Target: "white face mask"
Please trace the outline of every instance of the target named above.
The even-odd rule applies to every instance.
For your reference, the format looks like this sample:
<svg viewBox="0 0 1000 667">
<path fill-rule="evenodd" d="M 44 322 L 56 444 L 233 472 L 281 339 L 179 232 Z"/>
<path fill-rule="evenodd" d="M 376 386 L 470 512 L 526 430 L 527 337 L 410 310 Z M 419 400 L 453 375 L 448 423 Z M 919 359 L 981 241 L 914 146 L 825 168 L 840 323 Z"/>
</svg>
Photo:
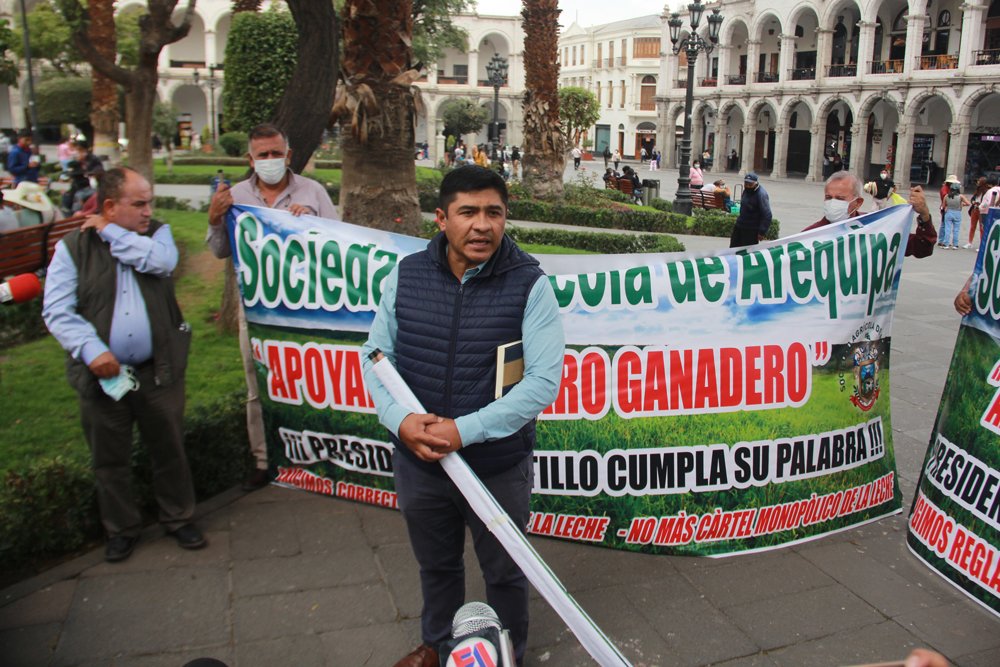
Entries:
<svg viewBox="0 0 1000 667">
<path fill-rule="evenodd" d="M 99 382 L 105 393 L 115 401 L 119 401 L 124 395 L 139 388 L 139 381 L 135 374 L 134 369 L 130 366 L 122 364 L 118 375 L 110 378 L 100 378 Z"/>
<path fill-rule="evenodd" d="M 824 201 L 824 217 L 831 222 L 838 222 L 846 219 L 850 217 L 850 210 L 849 212 L 850 203 L 846 201 L 831 198 Z"/>
<path fill-rule="evenodd" d="M 884 172 L 883 171 L 880 175 L 883 180 L 887 179 L 888 177 L 888 173 Z"/>
<path fill-rule="evenodd" d="M 262 181 L 269 185 L 276 185 L 281 181 L 286 172 L 286 165 L 285 163 L 286 157 L 254 161 L 254 171 Z"/>
</svg>

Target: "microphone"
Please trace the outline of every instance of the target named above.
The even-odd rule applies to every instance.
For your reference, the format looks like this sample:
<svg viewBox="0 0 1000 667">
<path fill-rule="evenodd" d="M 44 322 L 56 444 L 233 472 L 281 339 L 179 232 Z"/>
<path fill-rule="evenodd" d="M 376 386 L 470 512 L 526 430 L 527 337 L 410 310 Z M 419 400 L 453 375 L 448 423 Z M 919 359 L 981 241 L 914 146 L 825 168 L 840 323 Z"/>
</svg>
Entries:
<svg viewBox="0 0 1000 667">
<path fill-rule="evenodd" d="M 441 651 L 442 667 L 515 667 L 514 654 L 509 632 L 503 629 L 496 613 L 488 604 L 481 602 L 471 602 L 462 606 L 456 613 L 453 619 L 452 639 L 442 644 Z"/>
<path fill-rule="evenodd" d="M 0 282 L 0 303 L 4 304 L 17 303 L 24 303 L 32 300 L 41 294 L 42 288 L 41 284 L 37 276 L 32 273 L 27 273 L 11 277 L 7 282 Z"/>
</svg>

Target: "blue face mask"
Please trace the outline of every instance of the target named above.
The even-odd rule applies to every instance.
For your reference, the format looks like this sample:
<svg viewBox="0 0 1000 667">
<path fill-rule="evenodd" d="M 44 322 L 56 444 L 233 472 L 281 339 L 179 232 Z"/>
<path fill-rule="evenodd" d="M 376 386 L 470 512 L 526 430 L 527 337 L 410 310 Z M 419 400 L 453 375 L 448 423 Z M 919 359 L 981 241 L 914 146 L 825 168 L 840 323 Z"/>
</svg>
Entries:
<svg viewBox="0 0 1000 667">
<path fill-rule="evenodd" d="M 117 376 L 109 378 L 100 378 L 99 381 L 104 392 L 115 401 L 119 401 L 122 397 L 130 391 L 136 391 L 139 387 L 139 382 L 132 367 L 124 364 L 120 366 L 120 372 Z"/>
</svg>

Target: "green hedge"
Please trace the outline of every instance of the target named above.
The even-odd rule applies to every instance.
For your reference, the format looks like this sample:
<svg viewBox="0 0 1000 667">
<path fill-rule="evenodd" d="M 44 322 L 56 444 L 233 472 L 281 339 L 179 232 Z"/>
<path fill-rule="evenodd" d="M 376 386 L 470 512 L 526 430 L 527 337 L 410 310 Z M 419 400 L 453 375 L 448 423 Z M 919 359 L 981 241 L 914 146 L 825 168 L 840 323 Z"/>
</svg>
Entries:
<svg viewBox="0 0 1000 667">
<path fill-rule="evenodd" d="M 508 225 L 505 230 L 515 241 L 526 244 L 555 245 L 607 254 L 645 253 L 656 252 L 677 252 L 685 249 L 681 243 L 671 236 L 652 234 L 620 234 L 520 227 Z M 439 230 L 434 220 L 425 220 L 422 235 L 427 238 L 434 236 Z"/>
<path fill-rule="evenodd" d="M 174 165 L 205 165 L 225 167 L 232 166 L 248 168 L 248 163 L 245 156 L 238 157 L 234 157 L 214 155 L 208 155 L 204 156 L 183 156 L 175 157 L 173 161 Z M 337 160 L 316 160 L 315 165 L 317 169 L 341 169 L 342 165 L 341 161 Z"/>
<path fill-rule="evenodd" d="M 7 567 L 23 566 L 34 560 L 66 554 L 102 536 L 92 469 L 87 464 L 57 458 L 39 460 L 19 470 L 7 471 L 0 494 L 0 561 Z M 238 484 L 254 465 L 247 443 L 244 396 L 240 393 L 222 397 L 211 403 L 195 407 L 185 417 L 185 443 L 198 500 L 204 500 Z M 149 520 L 155 520 L 155 503 L 152 492 L 148 455 L 140 444 L 133 449 L 134 491 L 142 507 L 147 508 Z"/>
</svg>

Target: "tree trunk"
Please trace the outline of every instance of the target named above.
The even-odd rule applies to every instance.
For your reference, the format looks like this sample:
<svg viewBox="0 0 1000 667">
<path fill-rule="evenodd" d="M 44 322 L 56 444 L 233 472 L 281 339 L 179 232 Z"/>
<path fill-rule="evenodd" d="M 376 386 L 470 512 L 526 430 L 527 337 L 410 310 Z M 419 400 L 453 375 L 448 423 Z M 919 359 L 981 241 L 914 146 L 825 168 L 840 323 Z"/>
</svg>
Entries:
<svg viewBox="0 0 1000 667">
<path fill-rule="evenodd" d="M 423 225 L 416 185 L 413 148 L 415 141 L 413 125 L 413 100 L 408 90 L 386 84 L 383 90 L 376 90 L 376 96 L 383 111 L 380 135 L 369 137 L 369 142 L 364 144 L 350 132 L 345 132 L 341 143 L 343 163 L 340 202 L 340 212 L 344 220 L 357 224 L 415 236 L 419 235 Z"/>
<path fill-rule="evenodd" d="M 114 81 L 95 70 L 92 74 L 93 87 L 90 119 L 93 127 L 92 141 L 94 154 L 101 157 L 107 157 L 112 164 L 117 164 L 119 156 L 118 135 L 118 90 Z M 97 51 L 107 59 L 114 61 L 116 53 L 116 28 L 114 20 L 114 0 L 90 0 L 88 7 L 90 21 L 88 25 L 88 35 Z"/>
<path fill-rule="evenodd" d="M 152 122 L 154 105 L 157 99 L 156 86 L 158 77 L 156 71 L 149 71 L 143 68 L 134 70 L 132 89 L 125 95 L 126 107 L 126 134 L 129 146 L 129 166 L 142 175 L 153 184 L 152 137 Z"/>
<path fill-rule="evenodd" d="M 241 295 L 236 280 L 236 275 L 232 257 L 226 258 L 224 271 L 225 279 L 217 325 L 219 331 L 224 333 L 233 334 L 239 330 L 238 320 L 238 312 L 241 301 Z"/>
<path fill-rule="evenodd" d="M 335 10 L 332 2 L 312 2 L 308 0 L 287 0 L 298 30 L 297 64 L 287 85 L 275 114 L 274 123 L 285 131 L 293 148 L 291 166 L 293 172 L 300 173 L 322 140 L 323 131 L 329 123 L 335 95 L 338 75 L 338 39 L 339 29 Z"/>
<path fill-rule="evenodd" d="M 343 219 L 358 224 L 414 235 L 418 234 L 422 224 L 416 188 L 414 157 L 416 99 L 410 86 L 420 73 L 412 67 L 412 3 L 408 0 L 347 0 L 343 13 L 343 60 L 344 84 L 338 89 L 332 115 L 345 129 L 342 142 L 343 162 L 340 208 Z"/>
<path fill-rule="evenodd" d="M 564 139 L 560 129 L 558 87 L 559 66 L 558 61 L 558 0 L 525 0 L 522 12 L 525 46 L 524 59 L 526 72 L 524 108 L 524 153 L 522 161 L 522 180 L 529 192 L 538 199 L 559 199 L 563 193 L 563 175 L 565 168 Z"/>
</svg>

